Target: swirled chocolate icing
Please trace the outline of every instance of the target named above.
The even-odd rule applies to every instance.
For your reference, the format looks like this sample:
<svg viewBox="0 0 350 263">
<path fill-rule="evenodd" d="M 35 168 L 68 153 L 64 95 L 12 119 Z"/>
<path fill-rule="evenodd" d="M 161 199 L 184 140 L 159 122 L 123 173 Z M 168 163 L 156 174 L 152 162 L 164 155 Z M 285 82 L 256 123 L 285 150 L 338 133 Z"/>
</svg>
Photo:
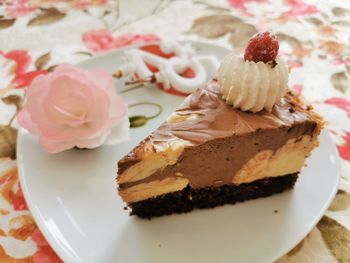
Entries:
<svg viewBox="0 0 350 263">
<path fill-rule="evenodd" d="M 232 176 L 250 159 L 262 150 L 271 150 L 275 151 L 281 147 L 290 139 L 313 134 L 317 124 L 314 114 L 308 108 L 304 108 L 295 94 L 289 92 L 276 104 L 271 112 L 261 111 L 257 113 L 245 112 L 235 109 L 224 101 L 219 91 L 219 86 L 216 80 L 211 80 L 204 89 L 199 89 L 189 96 L 185 101 L 176 111 L 176 115 L 195 116 L 175 123 L 165 122 L 145 140 L 156 146 L 170 141 L 183 140 L 188 143 L 179 158 L 177 164 L 165 167 L 146 178 L 137 182 L 121 184 L 120 189 L 129 187 L 136 184 L 165 178 L 180 174 L 189 180 L 191 187 L 198 188 L 232 183 Z M 140 160 L 134 150 L 118 162 L 119 174 Z"/>
<path fill-rule="evenodd" d="M 150 139 L 156 143 L 173 138 L 178 138 L 189 141 L 196 146 L 207 141 L 234 135 L 240 135 L 253 132 L 257 130 L 271 129 L 281 127 L 286 127 L 307 121 L 313 121 L 313 116 L 301 107 L 297 108 L 297 104 L 294 97 L 291 93 L 287 94 L 274 108 L 272 112 L 262 111 L 258 113 L 245 112 L 240 110 L 234 109 L 223 100 L 219 91 L 219 84 L 215 81 L 210 81 L 205 89 L 199 89 L 181 106 L 175 111 L 179 115 L 183 115 L 196 114 L 197 118 L 187 120 L 177 123 L 163 123 L 152 135 Z"/>
</svg>

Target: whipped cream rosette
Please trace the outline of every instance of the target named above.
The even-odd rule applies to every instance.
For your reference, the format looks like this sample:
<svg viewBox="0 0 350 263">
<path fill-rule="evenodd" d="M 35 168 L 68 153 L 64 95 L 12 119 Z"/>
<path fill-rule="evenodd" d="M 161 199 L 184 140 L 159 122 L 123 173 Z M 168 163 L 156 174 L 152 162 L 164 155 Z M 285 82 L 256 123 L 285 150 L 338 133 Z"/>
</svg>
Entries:
<svg viewBox="0 0 350 263">
<path fill-rule="evenodd" d="M 276 37 L 268 32 L 264 32 L 256 35 L 249 41 L 244 58 L 239 57 L 232 53 L 226 56 L 219 67 L 218 74 L 218 81 L 220 85 L 223 98 L 229 104 L 244 111 L 258 112 L 264 109 L 270 112 L 274 105 L 280 101 L 287 91 L 288 75 L 288 70 L 282 59 L 276 59 L 278 51 L 278 43 Z"/>
</svg>

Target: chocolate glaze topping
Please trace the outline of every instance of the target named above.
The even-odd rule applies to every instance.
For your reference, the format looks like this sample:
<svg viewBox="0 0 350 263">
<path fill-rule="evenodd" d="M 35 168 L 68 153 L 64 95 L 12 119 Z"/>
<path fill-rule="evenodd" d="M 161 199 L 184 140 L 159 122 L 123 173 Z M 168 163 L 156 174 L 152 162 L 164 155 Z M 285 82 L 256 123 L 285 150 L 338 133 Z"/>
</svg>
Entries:
<svg viewBox="0 0 350 263">
<path fill-rule="evenodd" d="M 290 138 L 298 138 L 305 134 L 312 134 L 318 124 L 312 112 L 301 105 L 297 96 L 290 92 L 275 106 L 271 112 L 263 111 L 256 113 L 244 112 L 234 108 L 226 103 L 221 97 L 218 83 L 213 79 L 204 89 L 199 89 L 187 98 L 183 104 L 175 111 L 179 115 L 191 115 L 195 113 L 196 117 L 176 123 L 164 123 L 145 140 L 150 141 L 155 145 L 180 139 L 190 142 L 185 148 L 176 165 L 169 166 L 142 180 L 136 182 L 121 184 L 120 188 L 126 188 L 136 184 L 147 182 L 172 176 L 183 176 L 189 179 L 191 188 L 200 188 L 215 185 L 231 184 L 234 175 L 246 162 L 260 151 L 265 150 L 276 150 L 284 145 Z M 135 149 L 118 162 L 119 175 L 129 167 L 141 160 L 137 156 Z"/>
<path fill-rule="evenodd" d="M 177 114 L 181 115 L 196 114 L 198 118 L 177 123 L 163 123 L 151 136 L 151 140 L 156 143 L 177 138 L 189 141 L 196 146 L 209 140 L 235 135 L 240 135 L 253 132 L 257 130 L 271 129 L 281 127 L 289 127 L 294 124 L 300 123 L 313 120 L 313 116 L 300 107 L 296 110 L 297 104 L 293 100 L 293 95 L 287 94 L 274 108 L 271 112 L 263 111 L 256 113 L 244 112 L 234 108 L 226 103 L 221 97 L 219 90 L 219 84 L 215 81 L 210 81 L 206 88 L 198 89 L 193 95 L 189 97 L 189 101 L 176 110 Z M 291 114 L 288 108 L 294 108 L 295 112 Z"/>
</svg>

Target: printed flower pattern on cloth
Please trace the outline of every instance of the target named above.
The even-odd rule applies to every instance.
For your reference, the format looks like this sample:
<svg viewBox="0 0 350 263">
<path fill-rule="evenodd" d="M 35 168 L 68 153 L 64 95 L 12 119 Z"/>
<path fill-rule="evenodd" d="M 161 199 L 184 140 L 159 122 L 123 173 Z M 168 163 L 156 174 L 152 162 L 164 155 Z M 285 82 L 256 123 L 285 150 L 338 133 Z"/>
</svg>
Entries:
<svg viewBox="0 0 350 263">
<path fill-rule="evenodd" d="M 331 99 L 323 102 L 317 102 L 313 103 L 315 109 L 324 117 L 326 127 L 332 136 L 336 145 L 338 149 L 339 155 L 345 160 L 350 161 L 350 154 L 349 156 L 350 148 L 350 119 L 346 111 L 336 105 L 329 103 Z"/>
<path fill-rule="evenodd" d="M 0 262 L 14 262 L 23 263 L 31 262 L 35 263 L 46 262 L 62 262 L 47 243 L 37 227 L 33 219 L 30 215 L 19 184 L 17 170 L 13 161 L 9 161 L 5 160 L 0 163 L 6 167 L 0 174 L 0 197 L 2 200 L 0 207 L 0 216 L 1 220 L 0 227 L 0 238 L 8 237 L 16 240 L 17 247 L 21 254 L 19 258 L 14 258 L 8 255 L 6 250 L 0 245 Z M 26 248 L 28 241 L 35 242 L 37 246 L 36 250 L 31 254 L 31 249 Z M 3 229 L 2 225 L 7 225 L 8 227 Z"/>
<path fill-rule="evenodd" d="M 350 161 L 350 132 L 346 132 L 346 134 L 342 137 L 343 141 L 342 143 L 337 145 L 338 150 L 341 157 L 346 160 Z"/>
<path fill-rule="evenodd" d="M 24 0 L 14 0 L 6 7 L 7 15 L 12 18 L 16 18 L 30 14 L 36 11 L 37 9 L 37 7 L 32 6 L 28 5 L 28 1 Z"/>
<path fill-rule="evenodd" d="M 84 33 L 82 37 L 83 41 L 87 48 L 96 53 L 109 50 L 123 47 L 129 45 L 139 43 L 146 43 L 158 41 L 160 39 L 156 35 L 152 34 L 127 34 L 114 37 L 109 31 L 105 30 L 99 31 L 91 31 Z"/>
<path fill-rule="evenodd" d="M 63 262 L 56 254 L 47 242 L 43 235 L 42 234 L 39 230 L 40 229 L 36 229 L 31 236 L 32 240 L 37 244 L 38 249 L 33 256 L 33 261 L 36 263 L 59 263 Z"/>
<path fill-rule="evenodd" d="M 285 3 L 287 5 L 291 8 L 286 12 L 281 15 L 283 15 L 289 18 L 293 19 L 303 15 L 311 15 L 317 13 L 318 11 L 317 7 L 315 5 L 307 4 L 302 0 L 286 0 Z"/>
<path fill-rule="evenodd" d="M 35 12 L 40 8 L 48 8 L 53 7 L 59 5 L 66 7 L 74 8 L 84 10 L 91 6 L 99 6 L 107 4 L 107 0 L 72 0 L 68 1 L 60 0 L 43 0 L 45 1 L 39 0 L 11 0 L 9 1 L 4 1 L 6 4 L 6 15 L 11 18 L 16 18 L 24 16 L 31 14 Z M 2 3 L 0 0 L 0 4 Z"/>
<path fill-rule="evenodd" d="M 13 88 L 23 88 L 31 84 L 32 80 L 36 77 L 42 74 L 46 74 L 48 72 L 45 70 L 36 70 L 28 71 L 29 66 L 32 60 L 30 56 L 28 51 L 22 50 L 15 50 L 5 53 L 0 50 L 0 63 L 1 67 L 0 72 L 1 79 L 0 80 L 0 89 Z"/>
<path fill-rule="evenodd" d="M 158 5 L 138 3 L 130 9 L 124 9 L 117 5 L 118 1 L 110 0 L 0 0 L 0 33 L 14 40 L 0 42 L 0 84 L 1 103 L 5 105 L 2 109 L 13 110 L 14 104 L 18 109 L 22 106 L 18 99 L 17 104 L 1 102 L 11 102 L 10 92 L 17 91 L 13 88 L 27 88 L 34 78 L 51 70 L 57 65 L 73 60 L 79 55 L 81 60 L 92 54 L 86 50 L 97 53 L 141 42 L 152 42 L 159 39 L 156 35 L 144 33 L 151 32 L 163 37 L 176 37 L 183 34 L 210 40 L 219 44 L 231 45 L 239 53 L 249 38 L 259 30 L 273 29 L 279 38 L 281 55 L 292 69 L 291 87 L 307 99 L 324 118 L 326 122 L 326 128 L 332 135 L 341 156 L 343 172 L 339 191 L 329 210 L 311 233 L 291 251 L 277 262 L 282 263 L 313 262 L 350 262 L 350 253 L 346 253 L 350 238 L 349 220 L 350 198 L 350 69 L 349 42 L 346 37 L 349 31 L 350 5 L 345 1 L 331 1 L 319 3 L 311 0 L 284 0 L 280 1 L 264 0 L 180 1 L 160 1 Z M 1 151 L 0 169 L 0 236 L 5 243 L 15 238 L 21 245 L 15 252 L 8 252 L 5 246 L 0 245 L 0 262 L 32 262 L 36 263 L 61 262 L 55 254 L 31 219 L 19 184 L 14 162 L 15 150 L 10 151 Z M 90 22 L 83 25 L 85 32 L 74 35 L 69 29 L 59 37 L 67 39 L 67 45 L 55 45 L 58 31 L 63 25 L 68 29 L 72 20 L 81 21 L 89 16 Z M 38 36 L 40 31 L 45 30 L 45 38 L 40 39 L 35 46 L 23 49 L 23 38 L 13 36 L 19 27 L 27 39 Z M 0 145 L 8 145 L 9 134 L 14 145 L 16 131 L 14 127 L 3 125 L 0 128 Z M 33 63 L 40 56 L 49 53 L 40 60 L 42 65 L 49 61 L 46 66 L 35 69 Z M 30 250 L 22 238 L 33 241 L 37 246 Z M 2 226 L 3 218 L 12 223 L 12 231 Z M 143 10 L 140 14 L 130 15 L 135 8 Z M 132 5 L 134 1 L 126 1 L 126 5 Z M 8 168 L 7 162 L 12 162 L 12 167 Z M 9 121 L 0 119 L 4 124 Z"/>
<path fill-rule="evenodd" d="M 334 97 L 327 99 L 325 102 L 326 105 L 330 105 L 336 108 L 341 111 L 343 111 L 342 116 L 343 117 L 337 116 L 332 116 L 333 118 L 336 117 L 335 119 L 339 122 L 340 126 L 332 130 L 332 133 L 338 135 L 339 140 L 336 140 L 339 153 L 342 158 L 350 162 L 350 129 L 345 128 L 350 126 L 350 101 L 343 98 L 335 97 Z"/>
<path fill-rule="evenodd" d="M 75 0 L 77 1 L 72 1 L 71 5 L 74 9 L 75 8 L 83 10 L 89 7 L 89 6 L 93 6 L 93 5 L 97 6 L 104 5 L 107 3 L 107 0 Z"/>
<path fill-rule="evenodd" d="M 267 0 L 228 0 L 229 5 L 234 9 L 238 10 L 248 15 L 252 15 L 248 12 L 248 9 L 246 5 L 250 3 L 255 2 L 260 3 L 267 2 Z"/>
<path fill-rule="evenodd" d="M 95 148 L 105 143 L 109 144 L 129 139 L 128 128 L 129 124 L 125 118 L 127 111 L 127 105 L 114 89 L 114 84 L 112 76 L 104 70 L 83 70 L 68 64 L 63 64 L 56 67 L 53 73 L 36 78 L 26 92 L 27 98 L 22 110 L 18 114 L 18 120 L 22 127 L 26 128 L 30 132 L 40 137 L 39 141 L 45 151 L 51 153 L 55 153 L 76 147 L 81 148 Z"/>
</svg>

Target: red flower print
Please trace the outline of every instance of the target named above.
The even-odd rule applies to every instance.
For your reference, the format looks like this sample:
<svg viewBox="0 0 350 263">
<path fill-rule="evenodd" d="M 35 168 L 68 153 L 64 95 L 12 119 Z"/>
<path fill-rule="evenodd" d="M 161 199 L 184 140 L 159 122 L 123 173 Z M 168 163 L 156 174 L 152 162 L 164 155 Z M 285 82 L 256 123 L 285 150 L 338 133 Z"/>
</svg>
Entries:
<svg viewBox="0 0 350 263">
<path fill-rule="evenodd" d="M 326 100 L 325 103 L 328 104 L 333 105 L 343 110 L 348 114 L 348 115 L 350 119 L 350 101 L 340 97 L 333 97 L 331 98 Z"/>
<path fill-rule="evenodd" d="M 293 85 L 292 89 L 298 94 L 301 94 L 303 90 L 303 86 L 300 84 L 297 84 Z"/>
<path fill-rule="evenodd" d="M 28 210 L 26 202 L 24 198 L 24 196 L 20 185 L 18 182 L 18 189 L 13 195 L 13 209 L 17 211 L 19 211 Z"/>
<path fill-rule="evenodd" d="M 114 44 L 113 42 L 114 40 L 111 34 L 106 30 L 102 30 L 100 31 L 92 31 L 84 33 L 82 37 L 83 37 L 83 41 L 87 48 L 95 52 L 99 52 L 104 50 L 108 50 L 114 48 Z"/>
<path fill-rule="evenodd" d="M 7 11 L 7 15 L 13 18 L 17 18 L 18 17 L 27 15 L 36 11 L 37 8 L 35 7 L 29 6 L 26 2 L 26 0 L 16 0 L 11 3 L 11 4 L 7 6 L 6 11 Z"/>
<path fill-rule="evenodd" d="M 286 0 L 285 3 L 291 7 L 291 9 L 283 14 L 285 16 L 291 18 L 295 18 L 302 15 L 310 15 L 318 12 L 318 10 L 316 6 L 314 5 L 310 5 L 306 4 L 301 0 Z"/>
<path fill-rule="evenodd" d="M 337 55 L 340 53 L 341 53 L 346 50 L 347 46 L 337 41 L 333 40 L 328 40 L 326 41 L 322 41 L 320 44 L 320 48 L 321 48 L 328 53 L 332 55 Z"/>
<path fill-rule="evenodd" d="M 266 2 L 266 0 L 228 0 L 229 5 L 233 8 L 238 10 L 244 13 L 246 13 L 248 14 L 246 7 L 246 3 L 250 2 L 254 2 L 261 3 Z"/>
<path fill-rule="evenodd" d="M 56 254 L 47 242 L 43 235 L 41 233 L 39 229 L 36 229 L 31 236 L 32 240 L 37 244 L 38 249 L 33 256 L 33 259 L 34 263 L 59 263 L 63 262 Z"/>
<path fill-rule="evenodd" d="M 103 5 L 107 3 L 107 0 L 80 0 L 78 1 L 74 1 L 72 5 L 73 5 L 73 7 L 78 9 L 83 10 L 92 5 Z"/>
<path fill-rule="evenodd" d="M 31 57 L 30 57 L 28 52 L 24 50 L 14 50 L 7 53 L 0 51 L 0 55 L 1 55 L 7 59 L 11 60 L 15 62 L 16 66 L 14 70 L 14 75 L 15 75 L 10 85 L 14 88 L 21 88 L 29 86 L 34 78 L 41 74 L 45 74 L 48 72 L 45 70 L 40 70 L 28 71 L 27 73 L 27 68 L 28 68 L 31 62 Z"/>
<path fill-rule="evenodd" d="M 335 65 L 340 65 L 344 64 L 345 65 L 350 66 L 350 59 L 342 58 L 339 56 L 337 56 L 332 60 L 329 62 Z"/>
<path fill-rule="evenodd" d="M 84 33 L 82 37 L 83 41 L 87 48 L 96 53 L 107 50 L 118 48 L 137 43 L 145 43 L 157 41 L 160 39 L 156 35 L 150 34 L 126 34 L 115 37 L 114 38 L 109 31 L 105 30 L 101 30 L 99 31 L 91 31 Z"/>
<path fill-rule="evenodd" d="M 4 175 L 0 177 L 0 196 L 1 196 L 11 205 L 12 205 L 14 210 L 18 211 L 27 210 L 27 206 L 19 183 L 18 182 L 18 177 L 17 170 L 16 168 L 8 170 Z M 15 192 L 14 187 L 17 183 L 18 187 L 16 191 Z"/>
<path fill-rule="evenodd" d="M 341 142 L 337 146 L 340 156 L 344 159 L 350 161 L 350 131 L 345 131 L 341 138 Z M 331 98 L 326 100 L 325 103 L 331 105 L 332 105 L 346 112 L 347 115 L 350 119 L 350 101 L 340 97 L 333 97 Z"/>
<path fill-rule="evenodd" d="M 337 146 L 340 156 L 344 159 L 348 161 L 350 161 L 350 132 L 348 132 L 341 138 L 345 141 L 342 144 L 338 145 Z"/>
<path fill-rule="evenodd" d="M 317 31 L 322 35 L 327 36 L 331 36 L 335 35 L 335 34 L 337 30 L 333 27 L 326 25 L 321 25 L 323 26 L 319 26 Z"/>
<path fill-rule="evenodd" d="M 303 66 L 303 63 L 301 61 L 289 59 L 288 61 L 287 59 L 287 65 L 292 68 L 299 68 Z"/>
<path fill-rule="evenodd" d="M 77 9 L 84 10 L 90 6 L 97 6 L 106 4 L 108 0 L 76 0 L 72 1 L 52 0 L 48 1 L 48 0 L 44 1 L 33 0 L 9 0 L 6 9 L 7 15 L 12 18 L 16 18 L 30 14 L 34 12 L 39 8 L 42 7 L 43 1 L 45 6 L 50 7 L 54 6 L 57 4 L 64 4 L 69 7 Z M 3 2 L 0 0 L 0 4 Z"/>
</svg>

